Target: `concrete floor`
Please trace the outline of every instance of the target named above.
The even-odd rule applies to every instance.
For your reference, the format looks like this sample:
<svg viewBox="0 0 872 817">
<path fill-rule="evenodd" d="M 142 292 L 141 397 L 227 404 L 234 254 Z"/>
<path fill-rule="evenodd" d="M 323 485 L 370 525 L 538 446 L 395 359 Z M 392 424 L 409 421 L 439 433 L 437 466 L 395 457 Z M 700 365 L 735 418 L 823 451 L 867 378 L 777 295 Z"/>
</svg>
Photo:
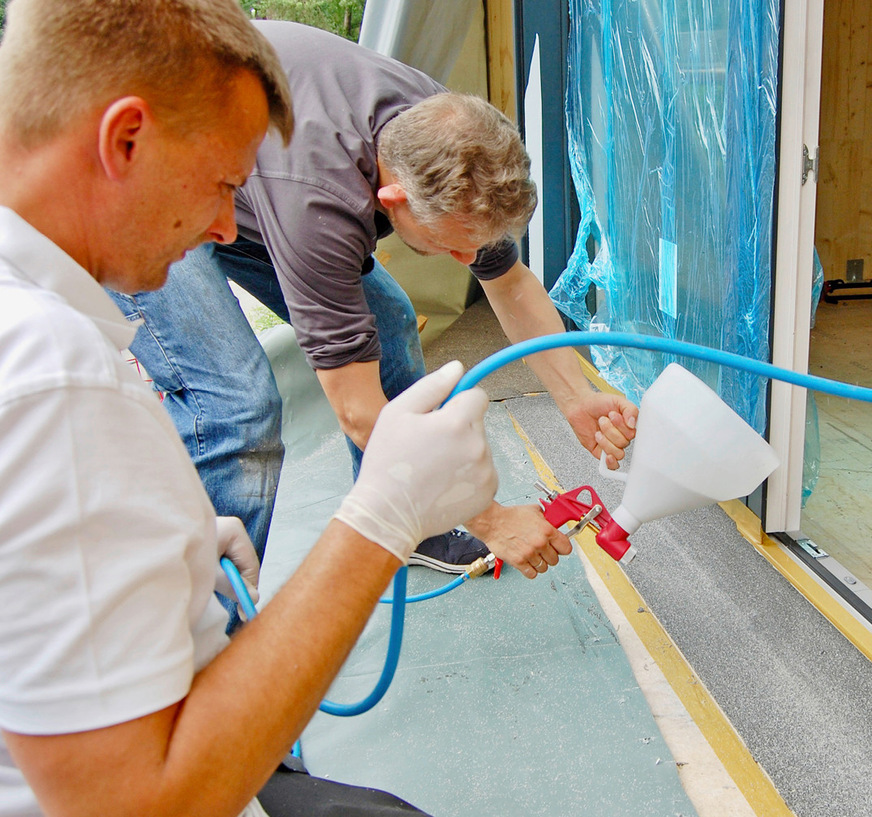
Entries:
<svg viewBox="0 0 872 817">
<path fill-rule="evenodd" d="M 389 694 L 401 693 L 402 706 L 379 705 L 377 727 L 363 718 L 351 719 L 334 733 L 327 717 L 317 716 L 305 746 L 322 774 L 358 774 L 370 784 L 373 768 L 388 769 L 385 786 L 424 799 L 437 815 L 644 815 L 868 817 L 872 812 L 872 665 L 794 586 L 749 544 L 717 506 L 646 524 L 633 538 L 640 555 L 623 572 L 586 541 L 577 548 L 583 570 L 566 559 L 542 581 L 519 583 L 524 592 L 539 588 L 592 611 L 577 668 L 605 653 L 623 665 L 624 693 L 656 742 L 656 764 L 678 772 L 666 789 L 650 783 L 643 753 L 638 787 L 636 766 L 607 761 L 592 778 L 579 760 L 598 755 L 596 737 L 625 722 L 605 716 L 592 733 L 575 719 L 588 701 L 584 677 L 574 670 L 561 680 L 549 664 L 549 650 L 508 652 L 528 674 L 480 672 L 470 707 L 448 693 L 433 712 L 407 703 L 409 694 L 433 698 L 432 684 L 452 690 L 461 686 L 448 656 L 420 665 L 425 650 L 476 639 L 482 621 L 494 637 L 501 627 L 519 628 L 516 611 L 494 613 L 517 583 L 466 585 L 442 606 L 412 613 L 421 628 L 400 660 L 419 662 L 405 679 L 401 673 Z M 291 455 L 283 476 L 262 587 L 267 599 L 301 559 L 351 480 L 342 438 L 286 326 L 262 336 L 286 399 L 284 432 Z M 504 419 L 510 417 L 525 452 L 502 466 L 529 479 L 531 460 L 554 486 L 593 485 L 612 510 L 620 502 L 620 486 L 602 480 L 530 370 L 519 361 L 490 376 L 483 384 L 502 413 L 491 423 L 507 446 L 511 440 Z M 844 406 L 821 405 L 822 477 L 803 518 L 803 528 L 854 532 L 842 540 L 860 559 L 851 566 L 860 574 L 870 551 L 863 514 L 865 469 L 857 465 L 868 442 L 864 418 L 846 427 Z M 871 301 L 820 308 L 812 348 L 811 371 L 862 384 L 866 373 L 853 371 L 862 359 Z M 506 343 L 485 301 L 478 301 L 425 350 L 429 369 L 456 357 L 470 367 Z M 505 683 L 521 691 L 531 683 L 546 700 L 548 683 L 582 693 L 544 708 L 537 704 L 512 707 L 486 683 Z M 364 649 L 383 657 L 383 626 L 375 621 L 362 639 Z M 430 571 L 415 571 L 413 587 L 440 583 Z M 852 558 L 834 536 L 823 542 L 846 562 Z M 840 459 L 832 456 L 832 444 L 856 437 Z M 566 732 L 559 716 L 565 711 L 579 728 Z M 839 330 L 853 323 L 858 329 L 846 339 Z M 453 605 L 467 603 L 470 611 L 452 615 Z M 545 767 L 536 758 L 555 749 Z M 830 343 L 829 357 L 821 356 L 822 341 Z"/>
<path fill-rule="evenodd" d="M 638 617 L 655 616 L 749 750 L 752 757 L 797 817 L 869 817 L 872 791 L 872 665 L 738 533 L 732 521 L 717 506 L 646 524 L 633 536 L 639 554 L 625 571 L 644 602 Z M 513 403 L 512 410 L 563 485 L 594 484 L 609 508 L 619 502 L 620 488 L 603 483 L 587 461 L 569 453 L 570 440 L 563 429 L 540 422 L 548 412 L 548 397 Z M 744 789 L 759 815 L 769 817 L 777 812 L 757 802 L 752 791 Z"/>
<path fill-rule="evenodd" d="M 576 541 L 580 561 L 565 560 L 542 581 L 477 582 L 448 595 L 442 605 L 410 611 L 410 635 L 390 697 L 370 715 L 341 720 L 318 715 L 305 738 L 304 749 L 314 772 L 382 784 L 443 815 L 644 815 L 867 817 L 872 811 L 872 664 L 750 545 L 720 508 L 713 507 L 645 525 L 633 538 L 640 554 L 624 572 L 587 541 Z M 261 586 L 266 600 L 296 567 L 351 481 L 342 436 L 287 326 L 262 335 L 285 399 L 284 432 L 289 451 Z M 490 376 L 484 384 L 494 402 L 488 422 L 506 457 L 499 467 L 520 480 L 506 501 L 530 501 L 531 468 L 553 486 L 593 485 L 611 509 L 619 503 L 620 487 L 601 479 L 530 370 L 520 361 Z M 485 302 L 479 301 L 425 351 L 430 369 L 453 357 L 472 365 L 506 343 Z M 352 699 L 384 654 L 384 625 L 378 611 L 337 686 L 337 697 Z M 419 569 L 412 571 L 412 589 L 438 586 L 444 577 Z M 608 678 L 591 676 L 586 663 L 602 664 L 615 661 Z M 591 690 L 608 689 L 617 678 L 621 693 L 602 702 Z M 553 659 L 574 639 L 569 664 Z M 644 748 L 629 764 L 621 750 Z M 600 753 L 599 737 L 621 756 Z M 546 641 L 529 622 L 545 623 Z M 841 511 L 862 515 L 860 502 Z M 533 689 L 532 703 L 516 697 Z M 632 718 L 620 716 L 628 700 Z"/>
</svg>

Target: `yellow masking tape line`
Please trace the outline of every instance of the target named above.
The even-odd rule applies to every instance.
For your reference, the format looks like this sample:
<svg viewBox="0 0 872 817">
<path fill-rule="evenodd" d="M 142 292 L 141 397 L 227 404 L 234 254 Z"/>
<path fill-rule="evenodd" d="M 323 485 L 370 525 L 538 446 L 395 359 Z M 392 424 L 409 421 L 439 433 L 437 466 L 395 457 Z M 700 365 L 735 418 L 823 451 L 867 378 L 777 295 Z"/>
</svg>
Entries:
<svg viewBox="0 0 872 817">
<path fill-rule="evenodd" d="M 624 572 L 595 542 L 593 533 L 588 528 L 577 540 L 584 552 L 682 703 L 735 783 L 756 813 L 762 817 L 773 817 L 792 814 L 765 772 L 756 762 L 729 721 L 703 684 L 697 677 L 681 652 L 646 605 Z"/>
<path fill-rule="evenodd" d="M 764 771 L 755 761 L 738 734 L 657 619 L 649 610 L 623 570 L 596 544 L 591 529 L 587 528 L 575 541 L 580 546 L 685 708 L 751 807 L 761 817 L 794 817 L 792 813 Z M 563 491 L 553 472 L 509 411 L 514 427 L 527 448 L 532 462 L 544 484 L 553 490 Z"/>
<path fill-rule="evenodd" d="M 576 353 L 582 369 L 588 380 L 594 384 L 599 391 L 624 396 L 622 392 L 614 387 L 603 379 L 593 364 L 577 352 Z"/>
</svg>

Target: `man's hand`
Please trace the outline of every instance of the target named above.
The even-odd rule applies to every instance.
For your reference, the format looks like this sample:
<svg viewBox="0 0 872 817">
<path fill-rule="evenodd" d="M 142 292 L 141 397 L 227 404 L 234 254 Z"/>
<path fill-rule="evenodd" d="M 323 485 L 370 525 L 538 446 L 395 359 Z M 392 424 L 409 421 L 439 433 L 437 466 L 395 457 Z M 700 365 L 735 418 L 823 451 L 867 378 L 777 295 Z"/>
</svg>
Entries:
<svg viewBox="0 0 872 817">
<path fill-rule="evenodd" d="M 368 442 L 357 481 L 341 505 L 336 517 L 369 540 L 382 546 L 404 563 L 421 540 L 447 530 L 482 511 L 492 501 L 497 485 L 497 477 L 485 435 L 483 421 L 488 402 L 485 392 L 477 388 L 464 391 L 440 408 L 463 373 L 463 366 L 456 360 L 417 382 L 383 408 Z"/>
<path fill-rule="evenodd" d="M 529 355 L 527 362 L 541 380 L 572 427 L 581 444 L 599 460 L 602 451 L 606 451 L 608 467 L 614 469 L 623 457 L 623 450 L 635 436 L 635 425 L 638 408 L 625 398 L 594 391 L 584 373 L 574 349 L 558 348 Z M 545 335 L 563 333 L 565 329 L 561 317 L 539 279 L 519 260 L 511 269 L 497 278 L 480 282 L 508 339 L 514 343 Z"/>
<path fill-rule="evenodd" d="M 235 599 L 235 593 L 225 572 L 220 564 L 221 558 L 225 556 L 236 566 L 254 604 L 259 600 L 258 588 L 260 564 L 255 550 L 241 520 L 236 517 L 216 517 L 216 523 L 219 566 L 216 573 L 215 590 L 230 599 Z"/>
<path fill-rule="evenodd" d="M 566 417 L 580 442 L 598 460 L 602 452 L 606 451 L 608 468 L 613 469 L 618 468 L 618 461 L 624 457 L 624 450 L 635 436 L 635 430 L 638 414 L 638 408 L 626 398 L 611 394 L 590 391 L 580 397 L 572 409 L 566 412 Z"/>
<path fill-rule="evenodd" d="M 467 522 L 466 526 L 474 535 L 483 540 L 495 555 L 514 567 L 531 579 L 558 563 L 560 556 L 572 553 L 571 540 L 545 520 L 542 509 L 537 505 L 502 506 L 494 503 L 489 509 L 474 519 Z"/>
</svg>

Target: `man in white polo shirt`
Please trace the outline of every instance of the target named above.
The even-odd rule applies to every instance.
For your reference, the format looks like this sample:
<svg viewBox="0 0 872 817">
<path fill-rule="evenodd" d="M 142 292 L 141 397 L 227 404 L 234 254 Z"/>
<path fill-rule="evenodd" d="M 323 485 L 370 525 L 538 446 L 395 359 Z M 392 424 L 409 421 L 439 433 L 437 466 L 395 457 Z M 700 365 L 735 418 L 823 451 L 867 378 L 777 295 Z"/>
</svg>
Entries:
<svg viewBox="0 0 872 817">
<path fill-rule="evenodd" d="M 203 241 L 230 242 L 236 238 L 233 196 L 252 170 L 258 146 L 270 126 L 287 142 L 293 124 L 286 82 L 273 50 L 232 0 L 13 0 L 0 53 L 0 374 L 0 815 L 264 815 L 257 795 L 311 717 L 385 587 L 420 539 L 480 511 L 493 499 L 496 479 L 482 427 L 486 396 L 474 389 L 437 410 L 461 375 L 459 363 L 440 369 L 388 405 L 372 436 L 360 478 L 295 576 L 230 643 L 224 632 L 228 617 L 214 595 L 219 556 L 225 552 L 244 569 L 257 559 L 240 522 L 217 517 L 176 431 L 162 407 L 120 355 L 134 332 L 102 287 L 134 292 L 163 285 L 169 265 Z M 340 813 L 383 815 L 422 813 L 391 795 L 319 781 L 303 773 L 290 776 L 278 815 Z"/>
</svg>

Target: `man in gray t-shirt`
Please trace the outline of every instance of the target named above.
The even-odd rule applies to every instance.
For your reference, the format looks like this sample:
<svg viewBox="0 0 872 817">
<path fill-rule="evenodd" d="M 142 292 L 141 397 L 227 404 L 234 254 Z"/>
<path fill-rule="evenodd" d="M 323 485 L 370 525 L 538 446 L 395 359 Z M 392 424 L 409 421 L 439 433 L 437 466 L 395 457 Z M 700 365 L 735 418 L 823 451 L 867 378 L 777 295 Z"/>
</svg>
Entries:
<svg viewBox="0 0 872 817">
<path fill-rule="evenodd" d="M 527 157 L 513 124 L 484 100 L 453 94 L 421 72 L 328 33 L 294 23 L 264 22 L 257 24 L 276 49 L 288 74 L 294 103 L 295 133 L 289 149 L 268 138 L 259 152 L 254 172 L 235 194 L 239 239 L 232 245 L 211 244 L 190 253 L 171 270 L 169 285 L 159 292 L 117 299 L 129 315 L 146 320 L 131 350 L 167 395 L 165 403 L 189 448 L 218 512 L 242 517 L 262 554 L 282 455 L 279 433 L 280 403 L 269 366 L 225 281 L 235 280 L 291 324 L 349 440 L 356 464 L 382 405 L 424 374 L 415 314 L 408 298 L 373 256 L 378 239 L 393 231 L 414 250 L 426 255 L 449 254 L 466 265 L 479 280 L 510 341 L 563 331 L 562 321 L 536 276 L 520 261 L 512 235 L 522 231 L 537 204 Z M 597 458 L 603 450 L 613 466 L 634 435 L 636 408 L 623 398 L 593 392 L 572 350 L 563 349 L 534 355 L 529 361 L 584 445 Z M 497 503 L 466 526 L 495 553 L 532 579 L 572 549 L 568 539 L 545 521 L 538 506 L 501 507 Z M 455 573 L 487 550 L 474 536 L 450 534 L 414 553 L 411 561 Z"/>
</svg>

